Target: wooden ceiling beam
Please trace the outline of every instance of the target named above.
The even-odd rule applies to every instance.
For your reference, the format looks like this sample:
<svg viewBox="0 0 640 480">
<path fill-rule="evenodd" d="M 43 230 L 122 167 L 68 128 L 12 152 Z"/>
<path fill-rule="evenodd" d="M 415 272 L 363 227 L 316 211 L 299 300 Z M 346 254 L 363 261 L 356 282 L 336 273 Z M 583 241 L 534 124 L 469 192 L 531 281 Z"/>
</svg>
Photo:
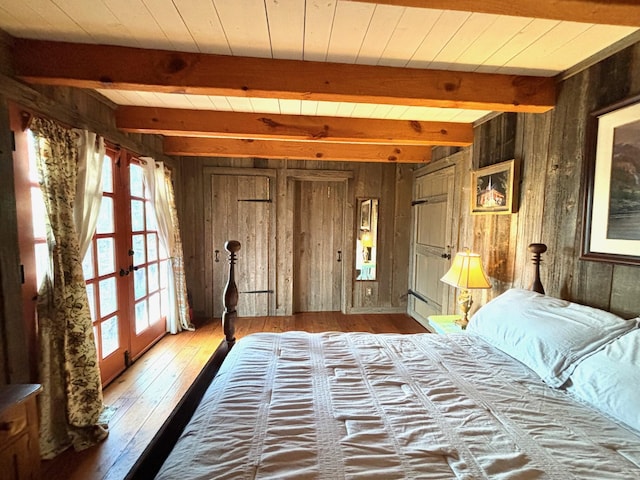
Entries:
<svg viewBox="0 0 640 480">
<path fill-rule="evenodd" d="M 640 27 L 640 2 L 627 0 L 494 0 L 488 1 L 466 0 L 347 0 L 360 2 L 400 6 L 475 12 L 511 16 L 515 16 L 599 24 Z"/>
<path fill-rule="evenodd" d="M 251 157 L 285 159 L 363 162 L 427 163 L 431 161 L 431 147 L 407 145 L 383 145 L 305 142 L 273 140 L 255 140 L 224 138 L 179 137 L 164 137 L 164 151 L 165 155 L 184 156 L 229 157 Z"/>
<path fill-rule="evenodd" d="M 241 57 L 120 47 L 22 39 L 15 39 L 14 54 L 14 69 L 18 77 L 32 83 L 89 88 L 114 89 L 194 94 L 365 103 L 539 113 L 553 109 L 556 99 L 556 83 L 554 78 L 362 65 Z"/>
<path fill-rule="evenodd" d="M 463 123 L 429 122 L 332 117 L 265 114 L 157 108 L 151 107 L 121 106 L 116 109 L 116 125 L 118 129 L 129 132 L 175 136 L 212 137 L 291 140 L 312 142 L 353 143 L 396 145 L 424 145 L 467 146 L 473 142 L 473 124 Z"/>
</svg>

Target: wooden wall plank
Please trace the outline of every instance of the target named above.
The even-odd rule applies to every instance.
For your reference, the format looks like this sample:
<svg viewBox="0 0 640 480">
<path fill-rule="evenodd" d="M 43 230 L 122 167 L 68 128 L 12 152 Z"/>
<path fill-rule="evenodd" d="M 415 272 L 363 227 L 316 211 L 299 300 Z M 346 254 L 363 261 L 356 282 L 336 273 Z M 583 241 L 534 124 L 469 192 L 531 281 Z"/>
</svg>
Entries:
<svg viewBox="0 0 640 480">
<path fill-rule="evenodd" d="M 472 164 L 475 168 L 511 158 L 519 158 L 522 162 L 520 205 L 517 214 L 500 216 L 469 217 L 466 205 L 459 211 L 461 242 L 469 242 L 483 257 L 486 268 L 494 283 L 493 288 L 482 295 L 483 303 L 511 287 L 528 288 L 533 275 L 528 243 L 539 242 L 547 244 L 548 252 L 543 255 L 541 274 L 546 291 L 550 295 L 605 309 L 628 318 L 638 315 L 640 308 L 640 267 L 580 260 L 584 206 L 585 126 L 589 112 L 640 93 L 640 44 L 636 44 L 563 81 L 560 86 L 557 108 L 543 115 L 524 114 L 516 116 L 502 115 L 476 127 Z M 434 149 L 432 162 L 428 168 L 435 168 L 439 162 L 450 161 L 450 157 L 442 158 L 441 149 Z M 474 229 L 464 228 L 466 224 L 472 224 Z"/>
<path fill-rule="evenodd" d="M 392 274 L 392 281 L 389 306 L 406 310 L 407 296 L 407 281 L 409 274 L 409 261 L 408 254 L 410 250 L 411 216 L 411 208 L 412 192 L 411 188 L 412 176 L 412 168 L 404 165 L 397 165 L 394 177 L 395 183 L 393 243 L 390 248 L 391 254 L 391 261 L 390 270 Z"/>
<path fill-rule="evenodd" d="M 402 265 L 407 263 L 408 239 L 393 230 L 400 222 L 394 219 L 394 215 L 403 215 L 395 206 L 396 188 L 409 188 L 411 166 L 401 167 L 407 174 L 405 178 L 396 182 L 396 166 L 361 163 L 267 160 L 251 158 L 203 158 L 182 158 L 182 187 L 184 207 L 185 222 L 194 227 L 184 239 L 186 251 L 195 256 L 190 268 L 202 269 L 202 274 L 190 274 L 192 278 L 200 277 L 204 279 L 188 285 L 193 291 L 194 305 L 200 306 L 196 313 L 205 316 L 211 307 L 204 307 L 206 293 L 203 286 L 210 282 L 206 277 L 210 261 L 199 245 L 209 244 L 208 235 L 203 230 L 207 224 L 202 211 L 208 211 L 207 202 L 211 203 L 210 194 L 206 192 L 206 183 L 200 184 L 194 181 L 198 177 L 208 177 L 207 172 L 218 171 L 224 173 L 237 172 L 247 169 L 253 173 L 260 173 L 259 168 L 271 173 L 274 186 L 274 236 L 271 252 L 276 258 L 273 270 L 276 288 L 273 311 L 277 315 L 291 314 L 293 297 L 293 217 L 294 207 L 303 201 L 294 197 L 296 180 L 319 180 L 323 183 L 339 179 L 345 186 L 344 212 L 333 220 L 342 222 L 344 230 L 343 257 L 342 267 L 345 280 L 341 296 L 344 300 L 341 309 L 348 311 L 362 307 L 362 311 L 392 312 L 405 311 L 406 305 L 407 277 Z M 354 283 L 353 262 L 353 240 L 355 197 L 363 195 L 379 197 L 384 190 L 391 198 L 381 198 L 381 202 L 390 210 L 390 222 L 386 225 L 380 225 L 382 235 L 387 237 L 392 254 L 383 254 L 380 259 L 379 274 L 393 279 L 385 289 L 384 295 L 376 296 L 365 305 L 354 301 L 357 295 L 354 291 Z M 392 292 L 399 292 L 395 294 L 396 301 L 392 300 Z M 397 252 L 400 258 L 392 258 Z M 381 189 L 385 182 L 388 188 Z M 335 243 L 331 255 L 337 247 Z M 364 188 L 365 183 L 372 186 Z M 203 199 L 196 202 L 194 198 Z"/>
</svg>

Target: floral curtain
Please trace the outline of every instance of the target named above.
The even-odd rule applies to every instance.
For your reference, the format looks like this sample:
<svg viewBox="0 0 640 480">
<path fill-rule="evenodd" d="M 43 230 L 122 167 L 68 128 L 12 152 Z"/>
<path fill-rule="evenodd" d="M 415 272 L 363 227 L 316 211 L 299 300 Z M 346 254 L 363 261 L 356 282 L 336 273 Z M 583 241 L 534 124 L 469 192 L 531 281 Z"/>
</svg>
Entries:
<svg viewBox="0 0 640 480">
<path fill-rule="evenodd" d="M 74 223 L 74 201 L 76 193 L 78 150 L 77 134 L 46 119 L 34 118 L 31 127 L 36 139 L 36 158 L 41 187 L 48 215 L 50 232 L 51 275 L 43 284 L 39 293 L 38 310 L 39 342 L 41 346 L 40 375 L 43 391 L 39 398 L 41 418 L 40 441 L 41 453 L 44 458 L 52 458 L 72 444 L 78 450 L 86 448 L 105 438 L 109 432 L 97 422 L 103 407 L 103 399 L 97 354 L 82 267 L 78 236 Z"/>
</svg>

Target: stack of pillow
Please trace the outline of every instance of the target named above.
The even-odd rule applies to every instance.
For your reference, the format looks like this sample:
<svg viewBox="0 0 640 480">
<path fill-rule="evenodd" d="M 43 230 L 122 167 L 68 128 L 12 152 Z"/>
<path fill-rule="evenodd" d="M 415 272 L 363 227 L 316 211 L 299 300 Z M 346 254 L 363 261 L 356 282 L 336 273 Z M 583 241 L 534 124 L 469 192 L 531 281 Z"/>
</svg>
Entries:
<svg viewBox="0 0 640 480">
<path fill-rule="evenodd" d="M 466 331 L 478 336 L 524 364 L 537 373 L 544 382 L 553 387 L 565 389 L 578 399 L 591 405 L 640 433 L 640 410 L 637 406 L 640 381 L 640 338 L 639 319 L 625 320 L 609 312 L 520 289 L 511 289 L 488 303 L 475 314 Z"/>
</svg>

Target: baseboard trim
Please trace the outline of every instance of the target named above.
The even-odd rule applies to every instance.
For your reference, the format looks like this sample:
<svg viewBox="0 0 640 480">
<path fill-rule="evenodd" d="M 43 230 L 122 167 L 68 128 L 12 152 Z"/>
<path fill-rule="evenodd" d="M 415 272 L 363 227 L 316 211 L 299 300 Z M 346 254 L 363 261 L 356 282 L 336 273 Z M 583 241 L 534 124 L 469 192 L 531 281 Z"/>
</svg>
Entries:
<svg viewBox="0 0 640 480">
<path fill-rule="evenodd" d="M 349 314 L 395 314 L 402 313 L 408 315 L 406 307 L 376 307 L 372 308 L 362 307 L 352 307 L 348 313 Z"/>
</svg>

